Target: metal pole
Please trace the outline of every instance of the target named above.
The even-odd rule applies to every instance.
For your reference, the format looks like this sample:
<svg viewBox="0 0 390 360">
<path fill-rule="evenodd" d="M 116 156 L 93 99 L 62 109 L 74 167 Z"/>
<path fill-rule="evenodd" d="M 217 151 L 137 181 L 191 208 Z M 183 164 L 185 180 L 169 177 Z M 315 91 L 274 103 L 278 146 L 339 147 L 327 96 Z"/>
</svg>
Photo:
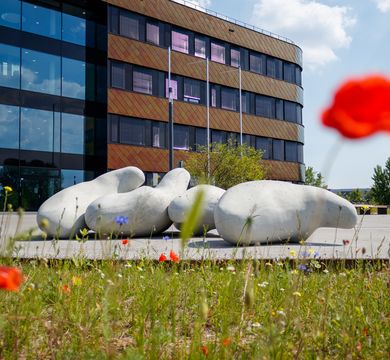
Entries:
<svg viewBox="0 0 390 360">
<path fill-rule="evenodd" d="M 207 123 L 207 154 L 208 158 L 207 162 L 208 180 L 210 179 L 210 95 L 209 74 L 209 60 L 207 56 L 206 61 L 206 95 Z"/>
<path fill-rule="evenodd" d="M 243 131 L 242 112 L 242 84 L 241 71 L 241 67 L 240 65 L 238 69 L 239 73 L 239 110 L 240 128 L 240 146 L 244 145 L 243 144 Z"/>
<path fill-rule="evenodd" d="M 169 104 L 169 137 L 169 170 L 173 169 L 174 158 L 173 145 L 174 137 L 173 132 L 174 134 L 173 127 L 173 97 L 171 83 L 171 49 L 172 48 L 168 47 L 168 82 Z"/>
</svg>

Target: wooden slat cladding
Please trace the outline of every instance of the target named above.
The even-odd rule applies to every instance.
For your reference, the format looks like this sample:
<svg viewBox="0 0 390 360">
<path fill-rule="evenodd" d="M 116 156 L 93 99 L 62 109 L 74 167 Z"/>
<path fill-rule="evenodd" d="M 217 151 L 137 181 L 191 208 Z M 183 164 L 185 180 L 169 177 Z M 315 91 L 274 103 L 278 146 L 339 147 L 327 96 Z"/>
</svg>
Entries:
<svg viewBox="0 0 390 360">
<path fill-rule="evenodd" d="M 108 94 L 108 112 L 110 113 L 139 118 L 144 118 L 153 120 L 164 121 L 168 121 L 168 100 L 162 98 L 114 89 L 109 89 Z M 243 132 L 249 134 L 295 141 L 299 141 L 300 125 L 288 122 L 264 118 L 252 115 L 243 114 Z M 175 123 L 202 127 L 206 127 L 206 106 L 196 105 L 180 101 L 174 101 L 174 119 Z M 215 108 L 210 108 L 210 127 L 214 129 L 237 132 L 240 132 L 239 119 L 239 113 Z"/>
<path fill-rule="evenodd" d="M 108 43 L 108 56 L 109 58 L 155 69 L 168 72 L 168 59 L 167 50 L 154 45 L 148 44 L 120 36 L 109 34 Z M 303 92 L 302 88 L 296 85 L 257 74 L 247 71 L 242 71 L 242 88 L 244 90 L 297 102 L 303 105 Z M 206 68 L 205 61 L 199 58 L 177 52 L 172 52 L 172 73 L 201 80 L 206 81 Z M 225 65 L 210 61 L 209 66 L 210 82 L 236 88 L 239 88 L 238 75 L 238 69 Z"/>
<path fill-rule="evenodd" d="M 115 144 L 108 144 L 108 169 L 116 169 L 128 166 L 136 166 L 144 171 L 151 172 L 168 172 L 168 150 L 162 149 Z M 264 164 L 267 169 L 267 178 L 288 181 L 292 181 L 296 182 L 300 181 L 299 164 L 290 162 L 272 161 L 264 160 Z M 181 160 L 185 160 L 189 153 L 184 151 L 174 151 L 174 163 L 176 164 Z"/>
<path fill-rule="evenodd" d="M 240 26 L 196 10 L 168 0 L 105 0 L 110 4 L 136 12 L 172 24 L 203 34 L 267 54 L 301 65 L 302 52 L 300 48 L 294 45 Z"/>
</svg>

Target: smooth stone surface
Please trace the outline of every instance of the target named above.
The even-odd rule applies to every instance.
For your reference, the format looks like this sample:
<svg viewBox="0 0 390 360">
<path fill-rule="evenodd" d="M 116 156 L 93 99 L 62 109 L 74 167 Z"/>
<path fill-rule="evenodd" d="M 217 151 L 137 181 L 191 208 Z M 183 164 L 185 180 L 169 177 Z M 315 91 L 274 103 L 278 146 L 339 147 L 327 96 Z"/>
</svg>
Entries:
<svg viewBox="0 0 390 360">
<path fill-rule="evenodd" d="M 319 227 L 351 228 L 355 226 L 358 218 L 355 208 L 350 202 L 324 189 L 310 186 L 290 184 L 285 182 L 264 180 L 244 183 L 235 186 L 227 190 L 218 203 L 214 214 L 216 229 L 223 239 L 231 243 L 245 245 L 289 241 L 295 242 L 305 240 Z"/>
<path fill-rule="evenodd" d="M 202 210 L 202 214 L 194 230 L 194 234 L 200 235 L 204 233 L 205 229 L 210 230 L 215 229 L 214 215 L 214 211 L 217 204 L 222 195 L 224 194 L 225 190 L 212 185 L 198 185 L 188 190 L 183 194 L 173 199 L 168 208 L 168 213 L 170 218 L 178 229 L 180 229 L 183 222 L 184 222 L 186 214 L 191 208 L 198 192 L 203 190 L 204 194 Z"/>
<path fill-rule="evenodd" d="M 172 200 L 186 191 L 190 180 L 190 175 L 184 168 L 178 168 L 167 173 L 159 184 L 154 188 L 145 186 L 124 194 L 114 194 L 101 197 L 89 205 L 86 211 L 85 218 L 87 225 L 92 229 L 102 234 L 121 233 L 127 236 L 151 236 L 152 234 L 159 233 L 167 229 L 173 223 L 169 218 L 167 209 Z M 127 218 L 127 223 L 119 224 L 115 221 L 117 217 L 123 217 Z"/>
<path fill-rule="evenodd" d="M 60 238 L 67 238 L 71 237 L 81 229 L 85 227 L 84 215 L 88 205 L 98 198 L 106 194 L 127 192 L 136 189 L 144 183 L 145 179 L 144 173 L 138 168 L 132 166 L 108 172 L 91 181 L 83 182 L 67 188 L 55 194 L 44 202 L 40 207 L 37 214 L 37 220 L 38 226 L 50 236 L 57 236 Z M 43 219 L 47 219 L 49 224 L 47 228 L 42 229 L 41 224 Z"/>
</svg>

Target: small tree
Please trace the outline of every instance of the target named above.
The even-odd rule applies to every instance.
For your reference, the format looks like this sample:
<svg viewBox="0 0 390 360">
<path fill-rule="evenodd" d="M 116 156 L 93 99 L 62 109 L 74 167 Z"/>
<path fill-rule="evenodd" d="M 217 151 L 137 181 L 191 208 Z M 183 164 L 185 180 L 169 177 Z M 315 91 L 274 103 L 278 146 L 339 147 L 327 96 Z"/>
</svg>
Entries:
<svg viewBox="0 0 390 360">
<path fill-rule="evenodd" d="M 374 184 L 371 190 L 372 196 L 374 201 L 379 204 L 386 205 L 390 205 L 390 158 L 388 158 L 384 168 L 378 165 L 374 170 L 374 173 L 372 177 Z"/>
<path fill-rule="evenodd" d="M 208 155 L 207 146 L 198 147 L 198 151 L 190 154 L 185 163 L 185 167 L 190 173 L 193 178 L 198 182 L 205 181 L 210 184 L 226 189 L 243 182 L 255 180 L 260 180 L 265 178 L 265 168 L 262 162 L 262 152 L 246 145 L 238 146 L 232 143 L 225 144 L 217 143 L 213 143 L 210 149 L 210 176 L 208 176 Z"/>
<path fill-rule="evenodd" d="M 327 185 L 324 183 L 324 179 L 321 173 L 319 172 L 314 171 L 313 167 L 310 167 L 310 166 L 306 168 L 305 175 L 305 185 L 309 185 L 323 188 L 327 189 Z"/>
<path fill-rule="evenodd" d="M 352 193 L 347 194 L 346 199 L 351 202 L 354 203 L 361 204 L 365 202 L 362 191 L 359 189 L 354 189 L 350 192 Z"/>
</svg>

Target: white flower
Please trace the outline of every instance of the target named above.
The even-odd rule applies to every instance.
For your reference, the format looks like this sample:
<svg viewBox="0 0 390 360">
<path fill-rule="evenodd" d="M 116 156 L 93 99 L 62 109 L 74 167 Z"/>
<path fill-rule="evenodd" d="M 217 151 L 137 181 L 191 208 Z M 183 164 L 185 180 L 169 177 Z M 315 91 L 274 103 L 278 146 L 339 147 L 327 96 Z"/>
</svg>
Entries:
<svg viewBox="0 0 390 360">
<path fill-rule="evenodd" d="M 227 266 L 226 270 L 229 271 L 234 272 L 235 271 L 235 267 L 230 265 L 228 266 Z"/>
<path fill-rule="evenodd" d="M 264 288 L 268 286 L 270 284 L 266 281 L 265 281 L 261 283 L 258 283 L 258 286 Z"/>
</svg>

